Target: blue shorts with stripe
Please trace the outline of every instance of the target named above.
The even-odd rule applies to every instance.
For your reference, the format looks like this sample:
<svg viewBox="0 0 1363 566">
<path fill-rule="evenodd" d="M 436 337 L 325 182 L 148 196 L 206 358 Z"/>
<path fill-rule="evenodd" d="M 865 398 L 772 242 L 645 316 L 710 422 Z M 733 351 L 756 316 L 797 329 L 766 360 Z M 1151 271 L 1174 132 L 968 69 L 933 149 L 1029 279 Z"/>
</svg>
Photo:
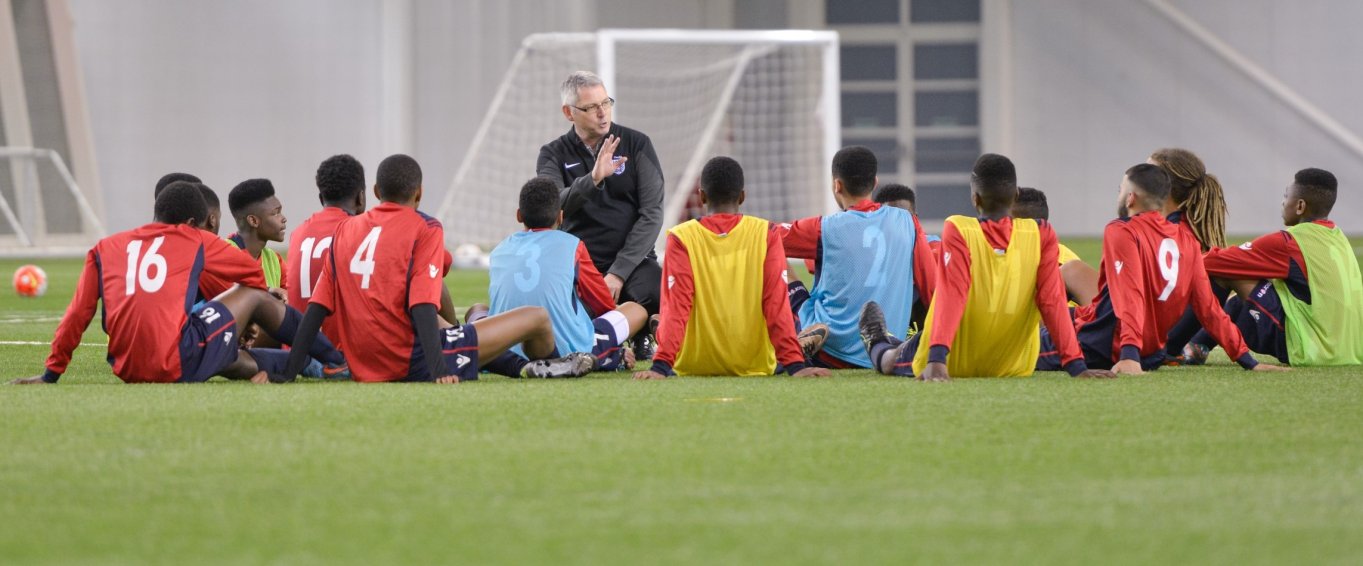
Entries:
<svg viewBox="0 0 1363 566">
<path fill-rule="evenodd" d="M 472 323 L 459 326 L 440 329 L 442 350 L 448 374 L 457 376 L 461 382 L 477 380 L 479 373 L 478 341 L 476 329 Z M 414 355 L 410 365 L 408 374 L 401 382 L 431 382 L 440 376 L 430 376 L 423 355 Z"/>
<path fill-rule="evenodd" d="M 179 382 L 186 383 L 203 382 L 223 371 L 239 357 L 238 337 L 235 328 L 235 320 L 231 312 L 221 302 L 209 301 L 198 304 L 190 314 L 183 329 L 179 349 L 182 373 Z"/>
</svg>

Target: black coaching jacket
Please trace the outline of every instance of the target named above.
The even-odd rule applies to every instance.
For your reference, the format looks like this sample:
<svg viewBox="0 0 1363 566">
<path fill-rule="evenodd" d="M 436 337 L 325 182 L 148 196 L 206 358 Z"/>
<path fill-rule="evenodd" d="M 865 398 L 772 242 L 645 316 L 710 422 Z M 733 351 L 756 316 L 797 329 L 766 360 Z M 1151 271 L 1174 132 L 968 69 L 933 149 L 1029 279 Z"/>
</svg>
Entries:
<svg viewBox="0 0 1363 566">
<path fill-rule="evenodd" d="M 595 165 L 595 148 L 588 148 L 571 127 L 566 134 L 542 146 L 537 160 L 537 175 L 551 179 L 559 186 L 564 217 L 562 229 L 583 240 L 596 267 L 603 274 L 612 273 L 625 280 L 646 257 L 656 259 L 653 248 L 662 225 L 664 186 L 662 171 L 650 139 L 644 133 L 612 123 L 609 133 L 622 139 L 614 155 L 629 158 L 599 185 L 594 184 L 590 173 Z"/>
</svg>

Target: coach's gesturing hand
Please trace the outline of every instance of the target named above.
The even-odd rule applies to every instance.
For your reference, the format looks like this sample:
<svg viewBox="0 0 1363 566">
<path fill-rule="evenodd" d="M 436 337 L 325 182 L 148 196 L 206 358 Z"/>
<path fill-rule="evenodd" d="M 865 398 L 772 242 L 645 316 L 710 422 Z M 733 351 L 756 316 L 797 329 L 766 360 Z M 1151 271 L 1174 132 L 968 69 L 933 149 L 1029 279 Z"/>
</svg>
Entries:
<svg viewBox="0 0 1363 566">
<path fill-rule="evenodd" d="M 594 183 L 599 185 L 606 178 L 613 174 L 618 167 L 627 161 L 628 157 L 620 157 L 618 161 L 615 159 L 614 154 L 620 142 L 620 138 L 612 135 L 605 138 L 596 156 L 596 161 L 592 172 L 592 176 Z"/>
</svg>

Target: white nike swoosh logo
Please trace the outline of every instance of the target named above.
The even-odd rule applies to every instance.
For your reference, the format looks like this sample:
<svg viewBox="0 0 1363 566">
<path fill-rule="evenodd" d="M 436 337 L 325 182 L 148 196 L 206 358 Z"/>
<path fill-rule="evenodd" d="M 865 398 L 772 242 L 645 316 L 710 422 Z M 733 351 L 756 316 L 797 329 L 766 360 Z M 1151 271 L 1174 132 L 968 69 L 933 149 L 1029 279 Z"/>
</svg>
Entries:
<svg viewBox="0 0 1363 566">
<path fill-rule="evenodd" d="M 581 165 L 581 161 L 576 163 L 569 164 L 565 164 L 565 169 L 570 169 L 576 166 Z"/>
</svg>

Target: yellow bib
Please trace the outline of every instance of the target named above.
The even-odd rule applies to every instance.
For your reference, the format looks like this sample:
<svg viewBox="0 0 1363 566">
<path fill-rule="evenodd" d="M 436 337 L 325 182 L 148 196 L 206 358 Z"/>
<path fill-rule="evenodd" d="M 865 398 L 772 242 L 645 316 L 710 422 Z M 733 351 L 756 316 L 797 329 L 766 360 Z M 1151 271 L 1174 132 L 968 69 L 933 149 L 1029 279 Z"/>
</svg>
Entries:
<svg viewBox="0 0 1363 566">
<path fill-rule="evenodd" d="M 947 367 L 951 377 L 1027 377 L 1034 372 L 1039 350 L 1039 330 L 1040 314 L 1035 303 L 1036 277 L 1040 256 L 1040 241 L 1036 221 L 1029 219 L 1013 219 L 1013 228 L 1008 248 L 1002 253 L 996 252 L 988 242 L 976 218 L 953 216 L 945 220 L 955 226 L 969 248 L 971 285 L 959 328 L 950 346 Z M 924 325 L 924 339 L 920 342 L 913 364 L 914 374 L 921 374 L 927 362 L 937 302 L 942 295 L 938 294 L 932 301 Z"/>
<path fill-rule="evenodd" d="M 687 247 L 695 289 L 692 308 L 681 347 L 673 369 L 680 375 L 756 376 L 773 374 L 776 366 L 775 352 L 769 337 L 763 309 L 763 268 L 766 257 L 769 222 L 745 215 L 729 234 L 715 234 L 693 219 L 669 230 Z"/>
</svg>

